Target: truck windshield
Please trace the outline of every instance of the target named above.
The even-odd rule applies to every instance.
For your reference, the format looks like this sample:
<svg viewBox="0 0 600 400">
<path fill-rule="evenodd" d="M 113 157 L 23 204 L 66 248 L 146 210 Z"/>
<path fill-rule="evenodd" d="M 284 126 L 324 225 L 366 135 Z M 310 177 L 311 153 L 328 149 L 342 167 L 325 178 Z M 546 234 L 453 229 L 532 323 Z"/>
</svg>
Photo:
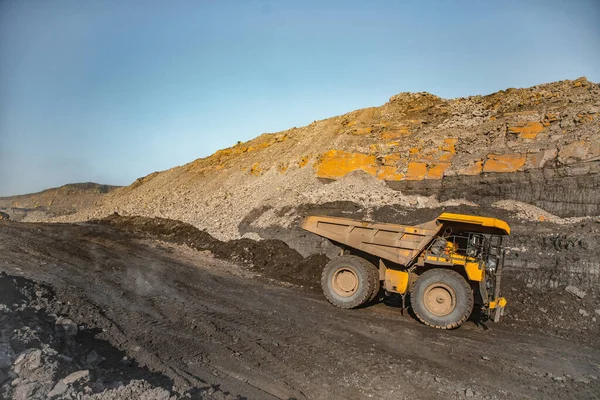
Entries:
<svg viewBox="0 0 600 400">
<path fill-rule="evenodd" d="M 449 252 L 482 260 L 485 259 L 490 247 L 490 238 L 483 234 L 470 232 L 462 232 L 456 235 L 452 235 L 437 239 L 431 247 L 430 250 L 435 254 L 441 250 L 449 250 Z"/>
</svg>

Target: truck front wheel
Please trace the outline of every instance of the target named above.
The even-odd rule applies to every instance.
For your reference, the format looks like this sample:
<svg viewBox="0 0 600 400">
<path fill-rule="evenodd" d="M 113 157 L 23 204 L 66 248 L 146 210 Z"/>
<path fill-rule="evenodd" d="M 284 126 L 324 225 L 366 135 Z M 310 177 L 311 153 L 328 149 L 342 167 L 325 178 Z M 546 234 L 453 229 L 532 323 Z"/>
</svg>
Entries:
<svg viewBox="0 0 600 400">
<path fill-rule="evenodd" d="M 351 255 L 346 255 L 330 261 L 325 267 L 322 274 L 321 282 L 324 294 L 330 303 L 337 307 L 347 309 L 359 307 L 373 299 L 379 290 L 379 277 L 377 269 L 368 261 L 360 257 Z"/>
<path fill-rule="evenodd" d="M 410 300 L 413 311 L 419 320 L 425 324 L 438 329 L 453 329 L 459 327 L 468 319 L 472 312 L 474 303 L 473 292 L 469 284 L 459 273 L 447 269 L 435 268 L 427 271 L 420 275 L 410 292 Z"/>
</svg>

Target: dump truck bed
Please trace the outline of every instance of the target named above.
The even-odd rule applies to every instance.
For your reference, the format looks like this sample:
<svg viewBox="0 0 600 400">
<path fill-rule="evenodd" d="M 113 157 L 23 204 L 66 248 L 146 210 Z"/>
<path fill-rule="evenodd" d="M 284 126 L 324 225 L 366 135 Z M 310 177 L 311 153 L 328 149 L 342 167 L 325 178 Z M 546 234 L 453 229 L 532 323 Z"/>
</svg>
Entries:
<svg viewBox="0 0 600 400">
<path fill-rule="evenodd" d="M 413 261 L 438 233 L 442 226 L 434 221 L 412 226 L 396 224 L 364 222 L 345 218 L 341 218 L 318 216 L 310 216 L 303 221 L 301 228 L 336 242 L 402 265 L 410 265 Z"/>
</svg>

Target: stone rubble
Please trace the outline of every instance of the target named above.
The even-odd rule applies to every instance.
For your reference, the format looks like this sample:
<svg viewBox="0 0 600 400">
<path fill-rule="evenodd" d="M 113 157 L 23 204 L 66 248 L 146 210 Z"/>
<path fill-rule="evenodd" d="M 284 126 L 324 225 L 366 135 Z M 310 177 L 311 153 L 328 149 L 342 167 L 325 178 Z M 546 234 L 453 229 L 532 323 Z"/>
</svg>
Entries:
<svg viewBox="0 0 600 400">
<path fill-rule="evenodd" d="M 48 307 L 54 301 L 48 290 L 42 286 L 36 286 L 22 278 L 12 278 L 0 273 L 0 327 L 0 398 L 20 400 L 53 399 L 114 400 L 119 399 L 172 400 L 180 398 L 190 398 L 191 394 L 183 391 L 179 392 L 175 387 L 157 387 L 144 379 L 128 378 L 128 374 L 137 375 L 134 361 L 114 365 L 104 364 L 106 358 L 93 348 L 86 347 L 80 336 L 86 334 L 86 327 L 83 332 L 73 320 L 65 316 L 56 316 Z M 204 399 L 224 399 L 228 400 L 237 398 L 214 388 L 209 387 L 197 393 Z"/>
<path fill-rule="evenodd" d="M 570 285 L 566 287 L 565 286 L 565 291 L 581 299 L 582 299 L 586 296 L 586 292 L 582 290 L 581 290 L 575 286 Z"/>
</svg>

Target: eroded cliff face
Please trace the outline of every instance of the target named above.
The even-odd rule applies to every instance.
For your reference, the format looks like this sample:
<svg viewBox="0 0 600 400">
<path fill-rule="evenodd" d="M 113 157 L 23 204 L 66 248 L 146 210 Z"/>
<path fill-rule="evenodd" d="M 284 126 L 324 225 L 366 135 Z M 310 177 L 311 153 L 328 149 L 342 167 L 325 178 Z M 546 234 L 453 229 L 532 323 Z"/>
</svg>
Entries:
<svg viewBox="0 0 600 400">
<path fill-rule="evenodd" d="M 600 153 L 600 87 L 582 78 L 574 81 L 565 81 L 523 89 L 510 89 L 490 95 L 448 100 L 425 93 L 403 93 L 392 97 L 389 102 L 380 107 L 360 110 L 338 117 L 314 123 L 306 127 L 268 136 L 219 152 L 205 160 L 194 163 L 204 171 L 226 168 L 228 164 L 236 164 L 250 175 L 257 176 L 275 168 L 282 175 L 292 168 L 301 168 L 311 163 L 316 177 L 335 180 L 357 170 L 391 183 L 391 187 L 410 193 L 425 195 L 435 194 L 441 198 L 466 198 L 470 200 L 488 202 L 508 198 L 530 203 L 560 216 L 600 215 L 598 180 Z"/>
<path fill-rule="evenodd" d="M 407 181 L 438 180 L 451 176 L 475 176 L 487 173 L 508 173 L 556 167 L 600 159 L 599 125 L 600 91 L 598 85 L 581 78 L 574 81 L 566 81 L 532 87 L 527 89 L 510 89 L 490 95 L 447 100 L 427 93 L 402 93 L 391 98 L 389 102 L 380 107 L 358 110 L 342 116 L 316 122 L 306 127 L 263 136 L 252 141 L 219 151 L 212 156 L 192 163 L 194 168 L 204 171 L 219 170 L 236 161 L 240 161 L 243 169 L 251 175 L 259 175 L 275 167 L 283 175 L 292 166 L 303 167 L 312 161 L 317 178 L 338 179 L 355 170 L 361 170 L 384 181 Z"/>
<path fill-rule="evenodd" d="M 535 168 L 511 173 L 481 174 L 474 176 L 462 175 L 445 177 L 439 181 L 421 181 L 416 184 L 403 182 L 391 183 L 390 186 L 408 194 L 434 194 L 442 201 L 454 198 L 464 198 L 482 205 L 492 205 L 500 200 L 509 199 L 527 203 L 560 217 L 596 216 L 600 214 L 600 189 L 599 185 L 600 177 L 600 165 L 597 161 L 591 162 L 575 162 L 571 164 L 547 166 L 543 168 Z"/>
</svg>

